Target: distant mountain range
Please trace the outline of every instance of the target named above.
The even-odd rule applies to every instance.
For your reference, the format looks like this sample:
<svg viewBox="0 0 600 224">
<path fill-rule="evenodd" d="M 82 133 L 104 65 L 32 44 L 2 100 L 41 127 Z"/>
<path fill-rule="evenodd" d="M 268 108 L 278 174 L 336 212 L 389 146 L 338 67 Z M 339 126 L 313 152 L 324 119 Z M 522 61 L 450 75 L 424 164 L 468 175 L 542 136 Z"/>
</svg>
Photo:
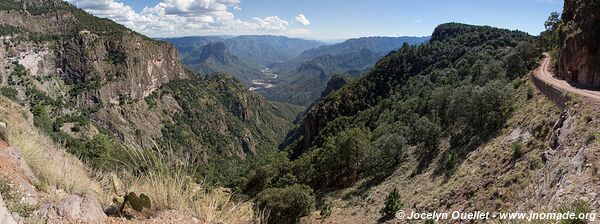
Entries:
<svg viewBox="0 0 600 224">
<path fill-rule="evenodd" d="M 411 45 L 425 43 L 430 37 L 367 37 L 352 39 L 336 44 L 326 45 L 322 42 L 276 36 L 242 36 L 232 37 L 204 36 L 161 39 L 173 44 L 180 50 L 183 62 L 193 70 L 202 74 L 221 72 L 231 75 L 245 83 L 252 89 L 262 94 L 271 100 L 306 106 L 310 104 L 320 97 L 329 79 L 336 74 L 343 74 L 349 77 L 355 77 L 367 71 L 382 57 L 406 43 Z"/>
<path fill-rule="evenodd" d="M 278 63 L 289 60 L 297 56 L 307 50 L 318 47 L 325 44 L 323 42 L 278 36 L 264 35 L 246 35 L 229 38 L 218 36 L 185 37 L 177 38 L 166 38 L 161 40 L 174 44 L 180 51 L 184 59 L 188 53 L 200 48 L 205 45 L 212 42 L 223 42 L 229 51 L 235 55 L 255 63 L 267 66 L 274 63 Z"/>
<path fill-rule="evenodd" d="M 324 45 L 304 52 L 295 58 L 284 63 L 278 64 L 273 67 L 274 72 L 280 74 L 276 88 L 260 91 L 272 100 L 307 106 L 320 97 L 322 92 L 326 88 L 328 80 L 335 74 L 343 74 L 350 77 L 356 77 L 369 70 L 380 59 L 392 51 L 399 48 L 405 43 L 412 45 L 424 43 L 428 41 L 430 37 L 364 37 L 362 38 L 350 39 L 341 43 L 329 45 Z"/>
<path fill-rule="evenodd" d="M 360 38 L 350 39 L 338 44 L 320 46 L 320 47 L 305 51 L 301 55 L 296 58 L 296 60 L 309 60 L 315 57 L 325 55 L 336 55 L 352 53 L 364 49 L 368 49 L 374 52 L 387 54 L 389 52 L 402 46 L 405 42 L 412 45 L 416 44 L 420 44 L 429 40 L 429 37 L 362 37 Z"/>
<path fill-rule="evenodd" d="M 265 78 L 260 65 L 252 62 L 247 61 L 231 53 L 227 48 L 224 42 L 219 41 L 217 42 L 211 42 L 197 49 L 193 50 L 186 54 L 186 56 L 182 58 L 182 62 L 195 72 L 202 74 L 223 73 L 232 75 L 247 85 L 251 85 L 253 80 L 261 79 Z"/>
</svg>

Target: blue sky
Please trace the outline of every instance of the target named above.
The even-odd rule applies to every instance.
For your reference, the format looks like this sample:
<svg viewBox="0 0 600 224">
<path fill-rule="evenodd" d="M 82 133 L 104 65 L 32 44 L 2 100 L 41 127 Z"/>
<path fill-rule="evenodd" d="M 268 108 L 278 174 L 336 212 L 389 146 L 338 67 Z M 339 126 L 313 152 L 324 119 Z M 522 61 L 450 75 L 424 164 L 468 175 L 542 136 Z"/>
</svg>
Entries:
<svg viewBox="0 0 600 224">
<path fill-rule="evenodd" d="M 537 36 L 544 28 L 543 23 L 552 11 L 562 11 L 563 2 L 559 0 L 423 0 L 419 1 L 391 0 L 373 0 L 367 1 L 345 0 L 143 0 L 68 0 L 76 5 L 98 16 L 112 19 L 149 36 L 161 37 L 200 35 L 272 34 L 325 40 L 367 36 L 428 36 L 438 24 L 449 22 L 457 22 L 522 30 Z"/>
</svg>

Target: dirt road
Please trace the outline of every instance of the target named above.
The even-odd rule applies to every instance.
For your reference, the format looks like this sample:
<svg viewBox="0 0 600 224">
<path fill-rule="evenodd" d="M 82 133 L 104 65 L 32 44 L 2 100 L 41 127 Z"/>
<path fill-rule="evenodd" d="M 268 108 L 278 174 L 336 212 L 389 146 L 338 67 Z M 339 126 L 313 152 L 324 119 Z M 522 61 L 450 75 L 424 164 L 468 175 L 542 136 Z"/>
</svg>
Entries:
<svg viewBox="0 0 600 224">
<path fill-rule="evenodd" d="M 534 71 L 534 75 L 539 79 L 557 89 L 561 90 L 562 92 L 566 92 L 589 98 L 597 102 L 600 102 L 600 91 L 588 90 L 575 87 L 568 83 L 567 81 L 556 78 L 554 76 L 550 71 L 550 64 L 551 58 L 548 53 L 544 53 L 545 58 L 543 58 L 540 66 Z"/>
</svg>

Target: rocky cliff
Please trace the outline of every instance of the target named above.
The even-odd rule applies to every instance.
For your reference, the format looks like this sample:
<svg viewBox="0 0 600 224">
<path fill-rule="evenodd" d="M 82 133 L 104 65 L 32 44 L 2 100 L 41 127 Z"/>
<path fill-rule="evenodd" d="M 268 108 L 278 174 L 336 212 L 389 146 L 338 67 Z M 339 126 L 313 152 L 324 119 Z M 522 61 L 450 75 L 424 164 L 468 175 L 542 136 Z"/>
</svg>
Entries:
<svg viewBox="0 0 600 224">
<path fill-rule="evenodd" d="M 124 100 L 139 100 L 149 95 L 163 84 L 173 79 L 186 77 L 185 68 L 180 62 L 177 50 L 170 45 L 163 43 L 145 39 L 141 36 L 128 32 L 120 36 L 105 37 L 89 32 L 81 31 L 74 37 L 64 42 L 59 52 L 60 68 L 67 79 L 81 90 L 77 102 L 85 107 L 107 105 L 119 105 Z"/>
<path fill-rule="evenodd" d="M 560 47 L 558 53 L 557 70 L 557 74 L 569 81 L 572 81 L 585 86 L 600 88 L 600 1 L 596 0 L 565 0 L 564 11 L 563 11 L 561 24 L 559 28 Z"/>
<path fill-rule="evenodd" d="M 7 0 L 0 3 L 0 25 L 3 29 L 0 35 L 0 65 L 1 87 L 8 90 L 14 100 L 29 106 L 36 117 L 36 125 L 52 135 L 54 140 L 66 142 L 68 148 L 77 155 L 95 161 L 110 154 L 108 151 L 119 147 L 109 147 L 90 154 L 86 141 L 110 136 L 109 142 L 139 148 L 172 147 L 182 154 L 192 154 L 204 165 L 214 159 L 243 158 L 248 155 L 256 155 L 262 150 L 270 149 L 275 150 L 279 140 L 291 126 L 291 121 L 278 110 L 287 108 L 278 108 L 244 87 L 237 80 L 224 76 L 198 77 L 181 63 L 177 49 L 169 44 L 148 38 L 110 20 L 97 18 L 63 1 L 55 0 Z M 217 43 L 207 48 L 206 58 L 215 63 L 234 64 L 223 44 Z"/>
</svg>

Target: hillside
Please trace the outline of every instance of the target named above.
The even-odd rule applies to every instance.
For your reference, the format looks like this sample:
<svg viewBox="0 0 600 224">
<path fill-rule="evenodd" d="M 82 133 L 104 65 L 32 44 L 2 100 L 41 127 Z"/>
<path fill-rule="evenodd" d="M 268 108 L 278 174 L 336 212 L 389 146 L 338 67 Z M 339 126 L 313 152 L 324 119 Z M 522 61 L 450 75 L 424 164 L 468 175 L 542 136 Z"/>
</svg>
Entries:
<svg viewBox="0 0 600 224">
<path fill-rule="evenodd" d="M 309 187 L 316 193 L 316 205 L 320 206 L 322 214 L 333 211 L 331 222 L 344 223 L 352 220 L 367 223 L 389 218 L 380 216 L 375 209 L 381 208 L 385 194 L 395 187 L 399 189 L 407 209 L 414 208 L 435 211 L 449 208 L 466 210 L 483 208 L 504 211 L 514 207 L 503 206 L 511 203 L 523 193 L 521 184 L 532 184 L 524 180 L 511 181 L 517 175 L 535 175 L 543 164 L 540 153 L 546 150 L 559 110 L 534 92 L 526 72 L 536 67 L 541 51 L 535 38 L 522 32 L 483 26 L 450 23 L 440 25 L 435 29 L 429 42 L 418 46 L 406 45 L 381 59 L 368 74 L 352 81 L 321 99 L 311 107 L 296 131 L 289 134 L 287 150 L 290 158 L 270 167 L 277 170 L 272 177 L 246 177 L 245 193 L 262 192 L 254 183 L 259 182 L 266 192 L 291 188 L 287 181 Z M 486 178 L 485 172 L 496 173 L 489 182 L 470 181 L 465 175 L 480 168 Z M 498 192 L 484 191 L 485 186 L 493 186 Z M 259 201 L 268 193 L 258 193 Z M 529 118 L 539 113 L 540 120 Z M 495 181 L 499 175 L 507 181 Z M 487 163 L 484 158 L 495 158 Z"/>
<path fill-rule="evenodd" d="M 268 67 L 272 64 L 275 63 L 286 61 L 295 57 L 307 50 L 323 45 L 324 44 L 318 41 L 307 40 L 277 36 L 268 36 L 246 35 L 239 36 L 226 40 L 227 45 L 233 54 L 237 55 Z"/>
<path fill-rule="evenodd" d="M 318 56 L 295 67 L 291 66 L 278 72 L 279 76 L 278 79 L 273 81 L 275 87 L 268 89 L 261 89 L 257 91 L 271 100 L 281 102 L 286 102 L 298 105 L 308 106 L 317 100 L 325 89 L 326 85 L 330 78 L 337 74 L 343 74 L 352 77 L 356 77 L 369 70 L 375 62 L 385 55 L 366 49 L 361 50 L 345 54 L 333 55 L 326 55 Z"/>
<path fill-rule="evenodd" d="M 2 29 L 0 47 L 1 94 L 31 111 L 33 124 L 53 141 L 65 147 L 66 151 L 90 166 L 91 171 L 110 180 L 111 173 L 117 173 L 137 189 L 148 192 L 160 210 L 175 209 L 201 219 L 201 212 L 202 200 L 185 199 L 182 195 L 196 195 L 191 186 L 222 184 L 251 158 L 274 152 L 287 131 L 292 128 L 292 114 L 300 112 L 301 108 L 283 104 L 272 104 L 256 93 L 247 90 L 242 83 L 226 75 L 212 75 L 204 77 L 192 72 L 182 63 L 176 48 L 170 44 L 150 39 L 110 20 L 97 18 L 60 0 L 8 0 L 0 3 L 0 25 Z M 217 46 L 205 58 L 225 62 L 232 59 Z M 152 184 L 178 191 L 172 200 L 167 200 L 169 192 L 159 192 Z M 108 200 L 99 198 L 103 210 L 115 205 Z M 201 193 L 211 197 L 211 190 L 207 189 Z M 249 220 L 253 211 L 243 215 Z M 51 166 L 47 169 L 63 169 Z"/>
</svg>

